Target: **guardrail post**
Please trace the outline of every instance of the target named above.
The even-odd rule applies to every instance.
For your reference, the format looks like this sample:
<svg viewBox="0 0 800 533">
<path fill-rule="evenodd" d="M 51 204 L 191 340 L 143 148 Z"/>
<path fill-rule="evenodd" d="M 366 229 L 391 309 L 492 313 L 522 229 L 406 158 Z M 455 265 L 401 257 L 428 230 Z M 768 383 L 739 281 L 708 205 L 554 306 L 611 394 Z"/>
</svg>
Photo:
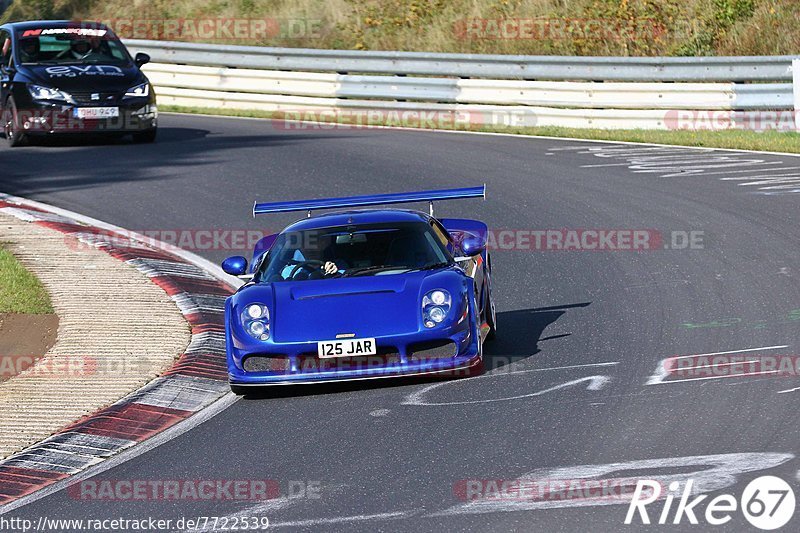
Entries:
<svg viewBox="0 0 800 533">
<path fill-rule="evenodd" d="M 792 64 L 794 109 L 795 117 L 795 122 L 796 130 L 800 132 L 800 59 L 793 59 Z"/>
</svg>

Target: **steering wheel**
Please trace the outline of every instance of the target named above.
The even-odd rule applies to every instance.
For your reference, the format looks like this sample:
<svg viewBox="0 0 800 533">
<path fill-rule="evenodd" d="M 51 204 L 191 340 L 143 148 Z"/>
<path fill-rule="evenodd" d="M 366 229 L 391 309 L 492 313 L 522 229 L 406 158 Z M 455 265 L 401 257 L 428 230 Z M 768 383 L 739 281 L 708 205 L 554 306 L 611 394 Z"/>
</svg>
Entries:
<svg viewBox="0 0 800 533">
<path fill-rule="evenodd" d="M 294 279 L 295 275 L 302 269 L 304 269 L 311 273 L 315 271 L 321 271 L 325 265 L 325 261 L 315 260 L 290 260 L 286 263 L 290 265 L 293 264 L 295 265 L 291 271 L 287 279 Z"/>
<path fill-rule="evenodd" d="M 53 59 L 63 59 L 70 51 L 71 53 L 71 48 L 67 48 L 58 53 L 54 56 L 53 55 Z"/>
<path fill-rule="evenodd" d="M 68 48 L 64 50 L 55 55 L 53 59 L 64 59 L 72 52 L 72 48 Z M 77 58 L 73 57 L 74 61 L 80 61 L 84 60 L 90 56 L 93 52 L 92 47 L 86 53 Z"/>
</svg>

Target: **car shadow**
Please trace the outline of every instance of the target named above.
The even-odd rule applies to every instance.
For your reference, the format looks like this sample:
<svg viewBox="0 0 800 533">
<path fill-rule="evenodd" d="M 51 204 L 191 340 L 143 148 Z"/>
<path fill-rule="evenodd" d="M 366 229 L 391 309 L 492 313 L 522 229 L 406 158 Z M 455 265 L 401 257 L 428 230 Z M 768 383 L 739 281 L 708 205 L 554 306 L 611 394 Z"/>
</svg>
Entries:
<svg viewBox="0 0 800 533">
<path fill-rule="evenodd" d="M 551 324 L 555 322 L 569 310 L 589 306 L 592 302 L 570 304 L 498 313 L 498 333 L 496 339 L 485 344 L 484 349 L 484 366 L 487 371 L 499 368 L 531 357 L 540 352 L 539 343 L 546 340 L 552 340 L 572 335 L 569 333 L 543 337 L 545 329 Z"/>
<path fill-rule="evenodd" d="M 81 147 L 127 145 L 137 145 L 132 138 L 132 134 L 126 133 L 110 132 L 106 133 L 93 133 L 35 136 L 28 138 L 27 146 L 34 147 Z M 160 127 L 156 143 L 184 142 L 194 140 L 203 139 L 211 133 L 207 130 L 190 128 Z M 4 134 L 0 133 L 0 138 L 5 138 Z"/>
<path fill-rule="evenodd" d="M 500 368 L 509 364 L 530 358 L 540 352 L 538 345 L 541 341 L 557 339 L 571 335 L 569 333 L 544 337 L 542 336 L 547 327 L 556 321 L 571 309 L 590 306 L 591 302 L 580 303 L 497 313 L 498 333 L 496 339 L 485 343 L 484 348 L 484 364 L 485 370 Z M 306 384 L 279 386 L 271 386 L 255 389 L 242 398 L 247 401 L 295 397 L 313 396 L 418 385 L 458 378 L 434 376 L 414 376 L 408 377 L 353 381 L 344 381 L 340 383 Z"/>
<path fill-rule="evenodd" d="M 193 169 L 199 166 L 218 167 L 224 165 L 231 151 L 245 146 L 253 148 L 270 148 L 299 143 L 314 142 L 326 136 L 317 134 L 299 135 L 276 133 L 245 135 L 224 135 L 205 129 L 161 126 L 155 143 L 138 145 L 128 138 L 105 137 L 93 135 L 67 135 L 39 138 L 33 145 L 16 148 L 0 147 L 3 168 L 0 174 L 0 192 L 21 196 L 27 196 L 58 191 L 83 190 L 115 183 L 130 182 L 164 181 L 183 175 L 185 169 Z"/>
</svg>

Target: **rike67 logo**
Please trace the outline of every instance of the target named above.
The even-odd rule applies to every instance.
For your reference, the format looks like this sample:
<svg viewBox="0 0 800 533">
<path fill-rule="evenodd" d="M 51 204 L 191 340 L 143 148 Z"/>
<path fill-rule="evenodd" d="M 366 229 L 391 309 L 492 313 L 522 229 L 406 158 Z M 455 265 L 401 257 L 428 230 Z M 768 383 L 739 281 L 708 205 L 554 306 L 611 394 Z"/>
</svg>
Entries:
<svg viewBox="0 0 800 533">
<path fill-rule="evenodd" d="M 731 521 L 736 513 L 741 512 L 751 525 L 761 530 L 775 530 L 787 524 L 793 516 L 796 505 L 794 492 L 789 484 L 782 479 L 774 476 L 762 476 L 751 481 L 744 490 L 739 500 L 730 494 L 722 494 L 708 500 L 709 496 L 704 494 L 692 495 L 694 482 L 691 478 L 684 484 L 682 492 L 680 482 L 674 481 L 668 485 L 666 494 L 662 494 L 662 485 L 654 480 L 639 480 L 633 494 L 624 523 L 630 525 L 639 522 L 643 524 L 651 524 L 651 520 L 661 525 L 689 523 L 695 525 L 700 524 L 702 518 L 707 525 L 722 525 Z M 663 508 L 651 518 L 646 507 L 658 500 L 664 500 Z M 678 503 L 673 508 L 676 498 Z"/>
</svg>

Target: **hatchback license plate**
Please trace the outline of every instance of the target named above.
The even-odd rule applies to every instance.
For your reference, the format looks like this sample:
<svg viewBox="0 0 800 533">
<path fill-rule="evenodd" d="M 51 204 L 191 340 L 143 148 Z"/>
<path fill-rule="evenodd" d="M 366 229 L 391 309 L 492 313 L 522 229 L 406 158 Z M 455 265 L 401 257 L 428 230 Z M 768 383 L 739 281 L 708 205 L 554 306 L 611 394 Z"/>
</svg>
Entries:
<svg viewBox="0 0 800 533">
<path fill-rule="evenodd" d="M 92 119 L 115 118 L 119 117 L 119 107 L 87 107 L 85 108 L 76 108 L 74 110 L 76 118 L 83 119 Z"/>
</svg>

